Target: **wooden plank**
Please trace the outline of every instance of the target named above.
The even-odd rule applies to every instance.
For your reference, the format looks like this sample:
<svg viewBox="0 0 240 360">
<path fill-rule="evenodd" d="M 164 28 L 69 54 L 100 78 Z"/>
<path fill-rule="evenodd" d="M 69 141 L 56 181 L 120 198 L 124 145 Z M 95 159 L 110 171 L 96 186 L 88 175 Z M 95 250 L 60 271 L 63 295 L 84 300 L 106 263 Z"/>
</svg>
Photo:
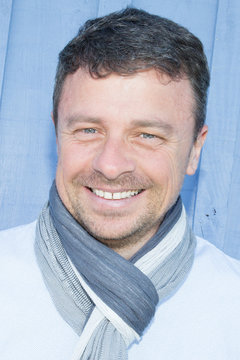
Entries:
<svg viewBox="0 0 240 360">
<path fill-rule="evenodd" d="M 240 5 L 237 0 L 229 1 L 220 1 L 217 17 L 214 50 L 212 61 L 212 72 L 211 70 L 212 83 L 209 95 L 208 117 L 209 129 L 209 134 L 207 143 L 202 158 L 195 215 L 195 231 L 217 245 L 233 256 L 240 257 L 240 246 L 239 242 L 240 234 L 240 223 L 238 219 L 238 215 L 240 202 L 240 173 L 239 160 L 240 138 L 239 118 L 240 112 L 239 102 L 240 94 L 240 69 L 239 65 L 240 55 L 239 39 L 240 35 L 240 25 L 239 21 Z"/>
<path fill-rule="evenodd" d="M 0 5 L 0 99 L 1 99 L 4 77 L 4 73 L 7 55 L 8 43 L 10 25 L 11 21 L 12 5 L 12 0 L 1 0 Z"/>
</svg>

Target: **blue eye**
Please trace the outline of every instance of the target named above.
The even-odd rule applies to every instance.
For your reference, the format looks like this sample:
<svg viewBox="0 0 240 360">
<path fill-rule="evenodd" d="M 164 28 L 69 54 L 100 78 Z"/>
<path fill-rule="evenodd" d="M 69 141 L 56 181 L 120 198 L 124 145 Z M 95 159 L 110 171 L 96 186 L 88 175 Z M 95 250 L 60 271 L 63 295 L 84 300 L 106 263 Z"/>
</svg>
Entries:
<svg viewBox="0 0 240 360">
<path fill-rule="evenodd" d="M 83 132 L 87 134 L 91 134 L 96 133 L 96 129 L 90 128 L 85 128 L 87 129 L 83 129 Z"/>
<path fill-rule="evenodd" d="M 145 139 L 151 139 L 157 137 L 155 135 L 146 133 L 142 133 L 140 136 Z"/>
</svg>

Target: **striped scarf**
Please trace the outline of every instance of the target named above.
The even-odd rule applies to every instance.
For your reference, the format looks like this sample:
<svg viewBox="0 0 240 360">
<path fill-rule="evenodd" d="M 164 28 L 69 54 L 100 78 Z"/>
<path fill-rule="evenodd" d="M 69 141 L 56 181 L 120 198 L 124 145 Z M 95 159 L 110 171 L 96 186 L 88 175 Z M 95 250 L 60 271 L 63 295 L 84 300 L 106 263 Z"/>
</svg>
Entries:
<svg viewBox="0 0 240 360">
<path fill-rule="evenodd" d="M 127 359 L 127 349 L 133 343 L 139 341 L 154 315 L 157 304 L 171 295 L 182 283 L 190 270 L 193 261 L 196 242 L 195 237 L 190 230 L 180 197 L 174 206 L 167 213 L 158 231 L 141 250 L 128 261 L 112 250 L 89 235 L 69 213 L 58 196 L 55 182 L 51 188 L 49 201 L 40 214 L 37 225 L 35 249 L 39 266 L 42 272 L 45 283 L 57 309 L 63 318 L 79 336 L 79 340 L 74 351 L 71 360 L 120 360 Z"/>
</svg>

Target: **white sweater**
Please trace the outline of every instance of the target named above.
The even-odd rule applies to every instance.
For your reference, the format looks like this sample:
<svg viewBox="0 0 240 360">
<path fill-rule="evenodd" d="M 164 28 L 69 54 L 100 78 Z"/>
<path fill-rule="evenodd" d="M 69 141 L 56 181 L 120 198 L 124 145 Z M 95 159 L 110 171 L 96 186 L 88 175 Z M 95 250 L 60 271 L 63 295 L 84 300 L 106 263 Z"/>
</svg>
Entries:
<svg viewBox="0 0 240 360">
<path fill-rule="evenodd" d="M 129 360 L 240 360 L 240 263 L 226 255 L 205 240 L 198 238 L 196 253 L 194 264 L 186 281 L 170 299 L 159 305 L 154 318 L 139 344 L 133 344 L 129 350 Z M 33 247 L 35 234 L 35 223 L 0 232 L 0 360 L 71 360 L 71 356 L 78 340 L 78 336 L 59 314 L 55 307 L 43 282 L 41 274 L 36 261 Z"/>
</svg>

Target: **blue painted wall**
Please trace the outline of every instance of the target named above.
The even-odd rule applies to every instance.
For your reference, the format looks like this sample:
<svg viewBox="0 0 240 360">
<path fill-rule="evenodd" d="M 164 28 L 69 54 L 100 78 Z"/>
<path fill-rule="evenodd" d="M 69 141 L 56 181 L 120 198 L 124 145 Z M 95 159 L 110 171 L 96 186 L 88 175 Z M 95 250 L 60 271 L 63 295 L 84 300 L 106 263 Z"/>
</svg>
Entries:
<svg viewBox="0 0 240 360">
<path fill-rule="evenodd" d="M 240 2 L 236 0 L 140 0 L 133 1 L 75 0 L 0 0 L 0 228 L 2 229 L 31 221 L 36 218 L 42 206 L 48 197 L 48 191 L 55 173 L 56 161 L 54 130 L 50 117 L 52 91 L 58 52 L 76 33 L 80 25 L 89 18 L 94 17 L 132 5 L 171 19 L 187 27 L 202 40 L 210 65 L 212 81 L 209 95 L 207 121 L 209 128 L 209 136 L 203 152 L 199 169 L 195 176 L 186 178 L 182 194 L 196 234 L 203 236 L 230 255 L 240 258 L 240 222 L 238 218 L 240 210 L 240 63 Z"/>
</svg>

